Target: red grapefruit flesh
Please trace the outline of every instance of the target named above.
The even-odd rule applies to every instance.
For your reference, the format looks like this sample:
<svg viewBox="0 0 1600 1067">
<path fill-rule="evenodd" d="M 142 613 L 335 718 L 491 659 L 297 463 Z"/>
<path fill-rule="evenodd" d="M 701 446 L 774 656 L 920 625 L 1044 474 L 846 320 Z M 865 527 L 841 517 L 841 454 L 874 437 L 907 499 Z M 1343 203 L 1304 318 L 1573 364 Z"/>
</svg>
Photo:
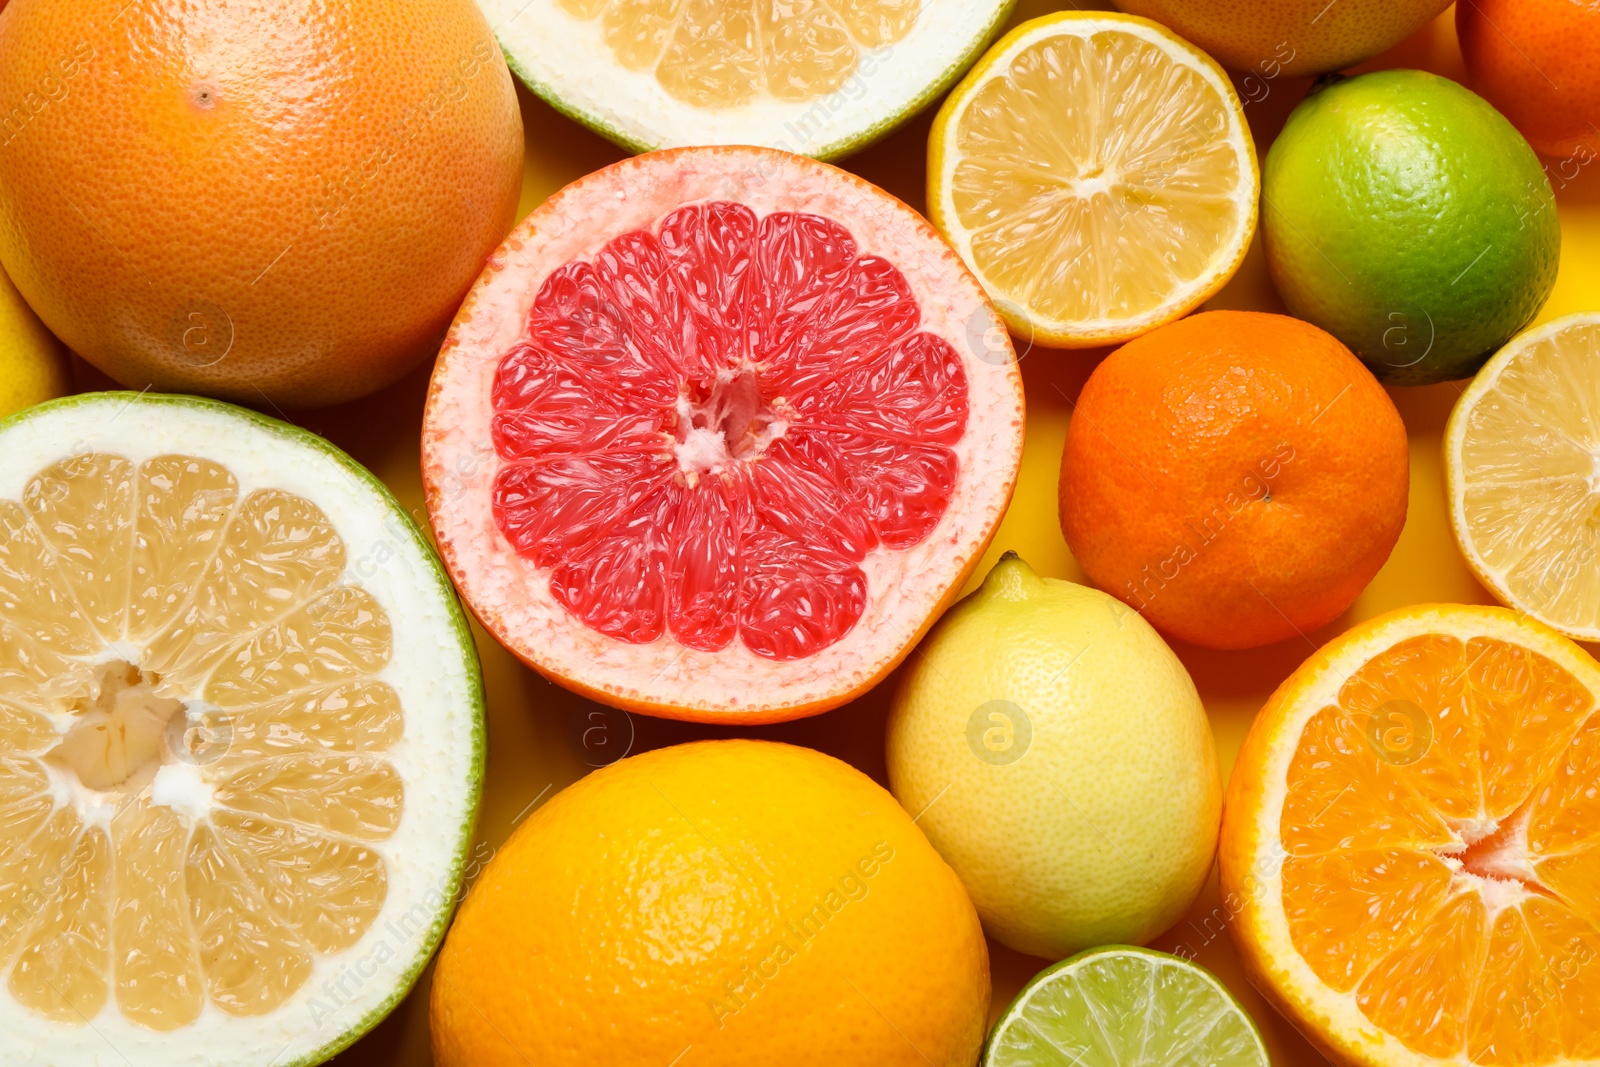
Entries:
<svg viewBox="0 0 1600 1067">
<path fill-rule="evenodd" d="M 712 148 L 663 151 L 622 162 L 567 187 L 530 215 L 496 254 L 459 314 L 435 371 L 424 429 L 424 470 L 430 516 L 444 556 L 464 596 L 490 631 L 529 664 L 575 690 L 625 708 L 696 720 L 778 721 L 833 708 L 877 682 L 904 656 L 976 565 L 1008 503 L 1020 459 L 1023 412 L 1021 381 L 1004 331 L 976 281 L 925 221 L 885 192 L 828 165 L 765 149 Z"/>
</svg>

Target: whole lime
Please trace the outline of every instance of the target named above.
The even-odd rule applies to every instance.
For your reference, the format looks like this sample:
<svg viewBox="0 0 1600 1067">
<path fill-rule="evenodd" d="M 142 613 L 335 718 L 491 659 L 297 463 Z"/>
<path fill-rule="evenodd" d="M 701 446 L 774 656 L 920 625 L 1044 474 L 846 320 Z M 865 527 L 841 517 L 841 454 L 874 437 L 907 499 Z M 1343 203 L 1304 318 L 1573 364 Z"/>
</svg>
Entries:
<svg viewBox="0 0 1600 1067">
<path fill-rule="evenodd" d="M 1179 920 L 1211 869 L 1220 819 L 1220 786 L 1210 726 L 1194 686 L 1181 662 L 1140 614 L 1099 590 L 1041 576 L 1009 552 L 976 591 L 945 615 L 910 662 L 890 712 L 887 755 L 892 790 L 962 880 L 989 934 L 1015 950 L 1055 960 L 1096 944 L 1146 942 Z"/>
<path fill-rule="evenodd" d="M 1276 290 L 1293 313 L 1330 331 L 1362 358 L 1380 380 L 1392 384 L 1424 384 L 1469 376 L 1538 313 L 1555 283 L 1560 237 L 1553 192 L 1535 153 L 1512 125 L 1481 98 L 1449 79 L 1420 71 L 1387 70 L 1321 84 L 1295 109 L 1265 159 L 1261 229 Z"/>
</svg>

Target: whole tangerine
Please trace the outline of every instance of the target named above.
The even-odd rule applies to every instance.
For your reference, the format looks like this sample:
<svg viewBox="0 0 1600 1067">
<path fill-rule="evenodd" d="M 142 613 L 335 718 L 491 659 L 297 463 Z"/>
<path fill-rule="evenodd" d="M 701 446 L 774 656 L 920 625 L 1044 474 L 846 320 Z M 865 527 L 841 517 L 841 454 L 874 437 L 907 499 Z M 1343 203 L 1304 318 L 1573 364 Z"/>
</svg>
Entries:
<svg viewBox="0 0 1600 1067">
<path fill-rule="evenodd" d="M 1332 335 L 1298 319 L 1259 312 L 1215 311 L 1162 327 L 1115 350 L 1095 369 L 1082 390 L 1068 429 L 1060 479 L 1061 525 L 1072 552 L 1090 579 L 1172 636 L 1209 648 L 1238 649 L 1268 644 L 1321 627 L 1346 610 L 1387 559 L 1405 522 L 1409 480 L 1407 436 L 1400 415 L 1373 375 Z"/>
<path fill-rule="evenodd" d="M 1457 5 L 1456 19 L 1459 39 L 1471 85 L 1510 120 L 1538 152 L 1562 159 L 1575 159 L 1581 165 L 1600 157 L 1600 0 L 1475 0 Z"/>
</svg>

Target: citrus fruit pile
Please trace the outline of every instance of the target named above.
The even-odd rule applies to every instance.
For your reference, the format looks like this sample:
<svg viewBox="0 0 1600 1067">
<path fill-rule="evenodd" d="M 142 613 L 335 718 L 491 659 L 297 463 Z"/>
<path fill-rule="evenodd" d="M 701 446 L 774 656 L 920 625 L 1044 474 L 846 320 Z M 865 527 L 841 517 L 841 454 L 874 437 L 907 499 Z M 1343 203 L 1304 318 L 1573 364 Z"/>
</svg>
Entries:
<svg viewBox="0 0 1600 1067">
<path fill-rule="evenodd" d="M 8 1067 L 312 1067 L 346 1051 L 429 976 L 421 1005 L 348 1062 L 649 1067 L 1270 1067 L 1325 1056 L 1338 1067 L 1600 1067 L 1600 664 L 1572 639 L 1600 642 L 1600 317 L 1583 264 L 1597 237 L 1581 195 L 1600 147 L 1600 21 L 1590 0 L 1462 0 L 1459 66 L 1440 0 L 1118 0 L 1125 10 L 1012 15 L 1012 0 L 348 0 L 0 0 L 0 1063 Z M 831 162 L 907 126 L 855 169 L 927 194 L 915 207 Z M 1432 24 L 1398 52 L 1459 73 L 1354 69 Z M 337 446 L 282 417 L 291 408 L 379 467 L 400 497 Z"/>
</svg>

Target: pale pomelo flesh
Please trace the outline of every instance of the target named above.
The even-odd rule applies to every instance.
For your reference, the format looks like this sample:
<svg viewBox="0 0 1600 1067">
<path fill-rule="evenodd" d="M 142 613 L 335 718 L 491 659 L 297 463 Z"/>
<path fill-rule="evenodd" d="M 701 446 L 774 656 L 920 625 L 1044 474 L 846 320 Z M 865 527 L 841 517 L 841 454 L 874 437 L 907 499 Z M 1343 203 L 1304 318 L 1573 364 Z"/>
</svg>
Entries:
<svg viewBox="0 0 1600 1067">
<path fill-rule="evenodd" d="M 441 934 L 459 883 L 482 772 L 482 699 L 475 652 L 436 558 L 382 487 L 346 457 L 310 434 L 219 403 L 176 397 L 100 394 L 55 401 L 0 424 L 7 469 L 0 477 L 0 985 L 8 1065 L 319 1063 L 365 1031 L 406 993 Z"/>
<path fill-rule="evenodd" d="M 499 252 L 458 318 L 436 372 L 423 439 L 430 511 L 446 560 L 479 617 L 513 650 L 557 680 L 616 704 L 689 717 L 786 718 L 835 706 L 891 669 L 976 562 L 1008 500 L 1020 452 L 1021 392 L 1012 352 L 977 284 L 925 223 L 891 197 L 840 171 L 786 154 L 754 149 L 695 149 L 656 154 L 620 164 L 569 187 L 532 215 Z"/>
</svg>

